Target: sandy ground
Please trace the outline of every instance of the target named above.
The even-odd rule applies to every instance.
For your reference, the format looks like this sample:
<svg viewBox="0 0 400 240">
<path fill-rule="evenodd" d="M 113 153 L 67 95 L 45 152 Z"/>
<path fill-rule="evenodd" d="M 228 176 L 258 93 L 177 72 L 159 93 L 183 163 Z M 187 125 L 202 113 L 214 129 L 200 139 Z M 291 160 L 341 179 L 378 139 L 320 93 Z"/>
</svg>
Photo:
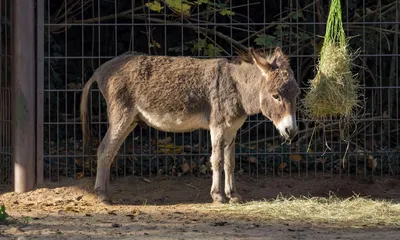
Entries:
<svg viewBox="0 0 400 240">
<path fill-rule="evenodd" d="M 400 225 L 387 227 L 344 226 L 334 225 L 326 221 L 317 223 L 275 220 L 261 221 L 248 212 L 248 217 L 226 216 L 203 209 L 210 204 L 209 188 L 212 180 L 183 176 L 179 178 L 153 178 L 149 181 L 134 177 L 128 177 L 116 180 L 111 183 L 111 194 L 113 198 L 113 205 L 101 205 L 91 193 L 94 179 L 69 180 L 65 179 L 57 183 L 47 183 L 28 193 L 19 194 L 11 192 L 10 186 L 0 186 L 0 203 L 5 204 L 10 220 L 8 224 L 0 224 L 0 239 L 81 239 L 323 239 L 400 239 Z M 272 199 L 281 193 L 286 196 L 298 196 L 305 195 L 327 197 L 331 191 L 340 197 L 351 197 L 354 193 L 375 198 L 384 199 L 400 200 L 400 179 L 377 179 L 367 182 L 363 181 L 325 177 L 317 177 L 309 180 L 276 178 L 276 179 L 255 180 L 242 175 L 238 180 L 238 189 L 245 201 Z"/>
</svg>

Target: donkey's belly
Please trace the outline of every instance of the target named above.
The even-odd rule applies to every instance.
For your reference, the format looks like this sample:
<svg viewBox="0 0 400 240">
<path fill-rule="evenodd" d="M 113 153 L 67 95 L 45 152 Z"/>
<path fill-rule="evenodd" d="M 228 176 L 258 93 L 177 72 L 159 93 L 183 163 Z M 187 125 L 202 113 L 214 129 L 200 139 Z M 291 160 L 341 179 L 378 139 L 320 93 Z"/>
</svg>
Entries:
<svg viewBox="0 0 400 240">
<path fill-rule="evenodd" d="M 167 113 L 163 114 L 153 113 L 147 111 L 139 108 L 138 113 L 139 118 L 143 121 L 148 125 L 159 130 L 169 132 L 188 132 L 193 131 L 197 129 L 209 129 L 209 121 L 205 114 L 198 113 L 196 114 L 189 114 L 185 115 L 177 113 Z"/>
</svg>

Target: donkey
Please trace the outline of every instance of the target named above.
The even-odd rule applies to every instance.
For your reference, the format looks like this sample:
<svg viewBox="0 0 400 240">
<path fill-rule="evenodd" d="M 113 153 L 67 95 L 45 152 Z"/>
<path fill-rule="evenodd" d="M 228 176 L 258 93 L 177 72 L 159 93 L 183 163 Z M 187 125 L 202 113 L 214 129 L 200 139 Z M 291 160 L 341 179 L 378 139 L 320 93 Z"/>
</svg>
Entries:
<svg viewBox="0 0 400 240">
<path fill-rule="evenodd" d="M 141 55 L 127 53 L 110 60 L 99 67 L 83 88 L 81 103 L 81 114 L 84 149 L 88 152 L 90 129 L 88 110 L 88 97 L 91 85 L 95 82 L 106 101 L 109 127 L 97 151 L 97 171 L 94 191 L 102 202 L 109 203 L 107 191 L 109 183 L 110 167 L 122 143 L 140 121 L 156 129 L 167 132 L 189 132 L 198 129 L 210 130 L 212 149 L 210 160 L 212 168 L 212 184 L 210 194 L 214 203 L 225 203 L 228 197 L 231 203 L 241 202 L 242 198 L 237 191 L 234 178 L 235 160 L 235 140 L 237 132 L 249 115 L 261 113 L 272 122 L 286 140 L 291 140 L 298 132 L 296 120 L 296 99 L 300 91 L 289 63 L 289 59 L 278 45 L 271 55 L 263 56 L 251 47 L 233 59 L 202 59 L 191 57 L 176 57 Z M 224 191 L 222 185 L 222 169 L 225 174 Z"/>
</svg>

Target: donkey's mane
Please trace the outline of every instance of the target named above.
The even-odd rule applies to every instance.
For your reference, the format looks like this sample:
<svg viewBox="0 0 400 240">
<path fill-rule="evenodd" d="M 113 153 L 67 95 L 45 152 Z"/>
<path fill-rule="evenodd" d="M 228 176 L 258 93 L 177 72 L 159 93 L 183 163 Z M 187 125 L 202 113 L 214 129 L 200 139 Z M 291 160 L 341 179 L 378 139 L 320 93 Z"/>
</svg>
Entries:
<svg viewBox="0 0 400 240">
<path fill-rule="evenodd" d="M 254 51 L 271 64 L 273 69 L 279 68 L 283 70 L 287 70 L 290 69 L 290 64 L 288 55 L 283 54 L 279 56 L 276 56 L 273 51 L 267 52 L 262 49 L 254 49 Z M 284 75 L 288 75 L 287 71 L 272 71 L 270 77 L 270 78 L 275 80 L 270 84 L 268 86 L 269 91 L 274 92 L 278 91 L 279 89 L 283 90 L 282 87 L 286 88 L 289 87 L 284 85 L 288 80 L 288 76 L 281 76 Z M 240 65 L 241 63 L 255 64 L 252 56 L 249 50 L 243 51 L 237 51 L 238 55 L 230 59 L 231 63 Z"/>
<path fill-rule="evenodd" d="M 284 55 L 280 57 L 277 59 L 273 52 L 268 53 L 262 49 L 254 49 L 255 52 L 259 54 L 262 58 L 266 59 L 271 64 L 280 62 L 281 63 L 288 63 L 286 64 L 282 64 L 285 66 L 289 66 L 289 60 L 288 56 Z M 234 64 L 239 64 L 245 63 L 254 64 L 254 61 L 252 56 L 249 50 L 242 51 L 240 50 L 236 52 L 238 55 L 231 58 L 230 62 Z M 273 65 L 273 68 L 277 68 L 279 66 Z"/>
</svg>

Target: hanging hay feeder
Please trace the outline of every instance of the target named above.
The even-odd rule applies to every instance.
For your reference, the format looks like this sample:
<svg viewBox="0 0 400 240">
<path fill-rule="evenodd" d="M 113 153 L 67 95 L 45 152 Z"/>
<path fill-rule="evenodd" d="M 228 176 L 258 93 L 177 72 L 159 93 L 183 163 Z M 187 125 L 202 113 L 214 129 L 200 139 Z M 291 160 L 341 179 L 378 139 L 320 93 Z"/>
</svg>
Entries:
<svg viewBox="0 0 400 240">
<path fill-rule="evenodd" d="M 326 31 L 322 48 L 320 53 L 318 71 L 316 77 L 310 81 L 310 86 L 309 91 L 303 101 L 303 105 L 308 116 L 314 119 L 320 119 L 332 117 L 347 117 L 352 114 L 354 107 L 358 106 L 359 99 L 358 82 L 353 75 L 351 71 L 351 65 L 352 57 L 347 48 L 347 44 L 342 22 L 342 16 L 340 0 L 332 0 L 328 17 Z"/>
</svg>

